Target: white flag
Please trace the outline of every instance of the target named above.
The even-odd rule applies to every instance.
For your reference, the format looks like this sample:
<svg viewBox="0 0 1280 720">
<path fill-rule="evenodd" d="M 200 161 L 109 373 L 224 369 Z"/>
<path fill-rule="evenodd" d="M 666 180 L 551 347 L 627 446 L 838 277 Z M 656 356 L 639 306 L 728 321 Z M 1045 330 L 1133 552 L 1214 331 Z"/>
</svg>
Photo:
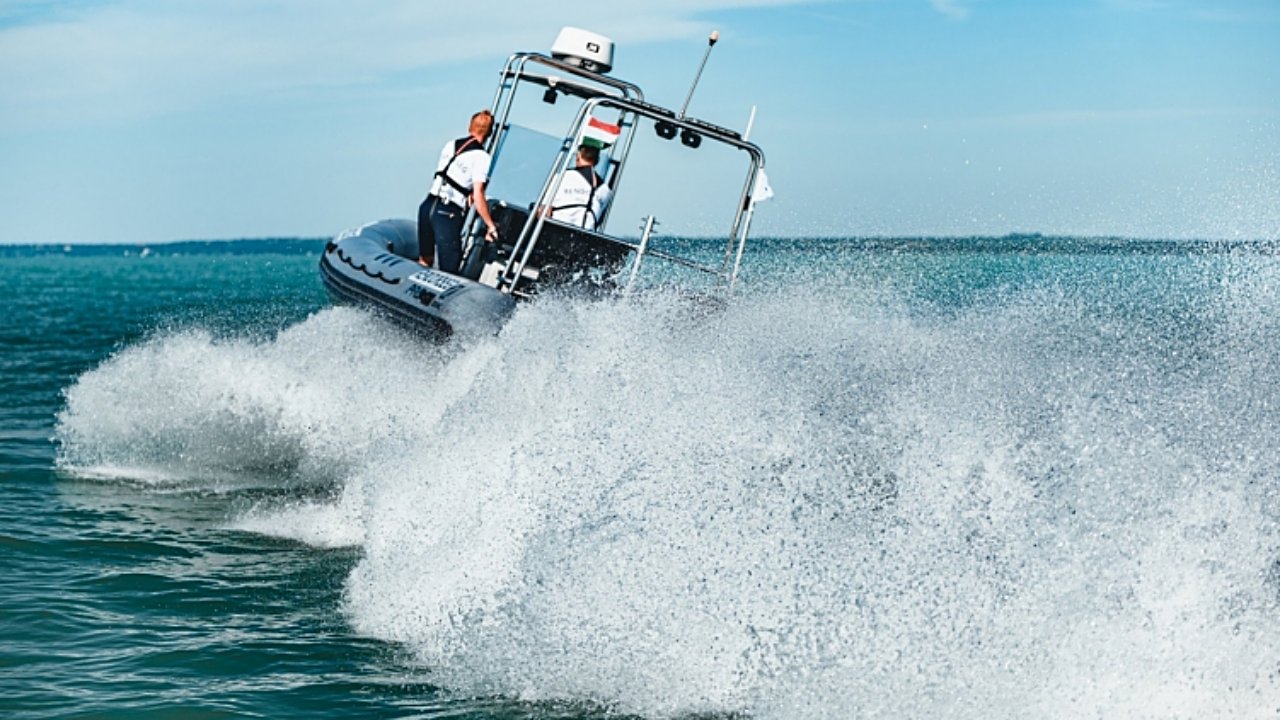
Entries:
<svg viewBox="0 0 1280 720">
<path fill-rule="evenodd" d="M 774 193 L 766 175 L 765 170 L 762 168 L 758 171 L 752 192 L 751 199 L 752 203 L 760 203 L 773 197 Z"/>
</svg>

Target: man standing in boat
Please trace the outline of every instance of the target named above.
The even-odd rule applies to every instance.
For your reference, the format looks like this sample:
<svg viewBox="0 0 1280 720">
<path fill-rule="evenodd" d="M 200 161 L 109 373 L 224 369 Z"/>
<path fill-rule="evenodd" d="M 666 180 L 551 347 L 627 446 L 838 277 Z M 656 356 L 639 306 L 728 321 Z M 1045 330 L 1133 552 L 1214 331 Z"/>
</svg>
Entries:
<svg viewBox="0 0 1280 720">
<path fill-rule="evenodd" d="M 459 271 L 462 252 L 462 231 L 468 205 L 472 206 L 487 228 L 485 240 L 491 242 L 497 239 L 496 226 L 490 214 L 484 190 L 490 168 L 491 157 L 484 149 L 484 143 L 492 131 L 494 117 L 488 110 L 482 110 L 471 117 L 468 136 L 444 144 L 430 191 L 418 209 L 419 264 L 455 274 Z M 438 267 L 434 261 L 438 257 Z"/>
</svg>

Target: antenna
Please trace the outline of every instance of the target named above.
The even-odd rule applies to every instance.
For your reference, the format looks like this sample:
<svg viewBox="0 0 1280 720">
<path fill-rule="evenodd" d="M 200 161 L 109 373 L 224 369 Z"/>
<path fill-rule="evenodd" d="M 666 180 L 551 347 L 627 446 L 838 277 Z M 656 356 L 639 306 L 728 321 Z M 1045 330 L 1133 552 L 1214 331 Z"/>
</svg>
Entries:
<svg viewBox="0 0 1280 720">
<path fill-rule="evenodd" d="M 719 36 L 718 30 L 712 31 L 708 39 L 708 45 L 705 53 L 683 107 L 678 117 L 682 119 L 684 118 L 689 104 L 691 100 L 712 48 L 718 40 Z"/>
<path fill-rule="evenodd" d="M 757 111 L 757 106 L 753 105 L 750 112 L 749 118 L 747 122 L 746 127 L 742 135 L 742 139 L 744 142 L 749 140 L 750 135 L 754 125 Z"/>
</svg>

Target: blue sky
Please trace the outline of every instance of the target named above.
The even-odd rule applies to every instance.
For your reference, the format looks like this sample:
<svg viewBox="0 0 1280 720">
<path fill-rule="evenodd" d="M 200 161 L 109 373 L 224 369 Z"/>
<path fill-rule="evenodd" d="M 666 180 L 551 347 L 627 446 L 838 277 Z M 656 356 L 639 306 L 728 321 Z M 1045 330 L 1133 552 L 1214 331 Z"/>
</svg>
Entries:
<svg viewBox="0 0 1280 720">
<path fill-rule="evenodd" d="M 760 107 L 752 138 L 765 149 L 776 198 L 760 208 L 756 232 L 777 235 L 999 235 L 1012 232 L 1149 237 L 1280 238 L 1280 3 L 1273 0 L 856 0 L 818 3 L 759 0 L 655 0 L 633 3 L 505 1 L 469 4 L 379 0 L 356 3 L 333 0 L 0 0 L 0 242 L 157 242 L 166 240 L 329 235 L 371 219 L 413 216 L 442 142 L 461 134 L 467 115 L 491 101 L 497 72 L 510 51 L 547 49 L 562 24 L 588 27 L 618 41 L 615 74 L 641 84 L 652 101 L 679 106 L 712 28 L 722 33 L 689 112 L 718 124 L 742 128 L 752 105 Z"/>
</svg>

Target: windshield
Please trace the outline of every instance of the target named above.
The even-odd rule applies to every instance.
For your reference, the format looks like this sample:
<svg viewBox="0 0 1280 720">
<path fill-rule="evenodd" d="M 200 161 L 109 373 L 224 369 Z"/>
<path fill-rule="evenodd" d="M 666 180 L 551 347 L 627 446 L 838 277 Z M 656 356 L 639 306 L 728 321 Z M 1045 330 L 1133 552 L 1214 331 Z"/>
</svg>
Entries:
<svg viewBox="0 0 1280 720">
<path fill-rule="evenodd" d="M 535 203 L 562 144 L 563 138 L 513 124 L 501 141 L 491 172 L 492 179 L 487 192 L 488 197 L 504 201 L 511 206 L 526 208 Z M 609 165 L 609 155 L 607 150 L 601 157 L 596 167 L 598 173 L 604 176 Z M 565 167 L 572 167 L 576 159 L 570 155 Z"/>
<path fill-rule="evenodd" d="M 513 206 L 526 208 L 535 203 L 551 166 L 562 145 L 562 138 L 533 130 L 522 126 L 512 125 L 503 137 L 491 170 L 491 180 L 486 194 L 490 197 L 502 200 Z"/>
</svg>

